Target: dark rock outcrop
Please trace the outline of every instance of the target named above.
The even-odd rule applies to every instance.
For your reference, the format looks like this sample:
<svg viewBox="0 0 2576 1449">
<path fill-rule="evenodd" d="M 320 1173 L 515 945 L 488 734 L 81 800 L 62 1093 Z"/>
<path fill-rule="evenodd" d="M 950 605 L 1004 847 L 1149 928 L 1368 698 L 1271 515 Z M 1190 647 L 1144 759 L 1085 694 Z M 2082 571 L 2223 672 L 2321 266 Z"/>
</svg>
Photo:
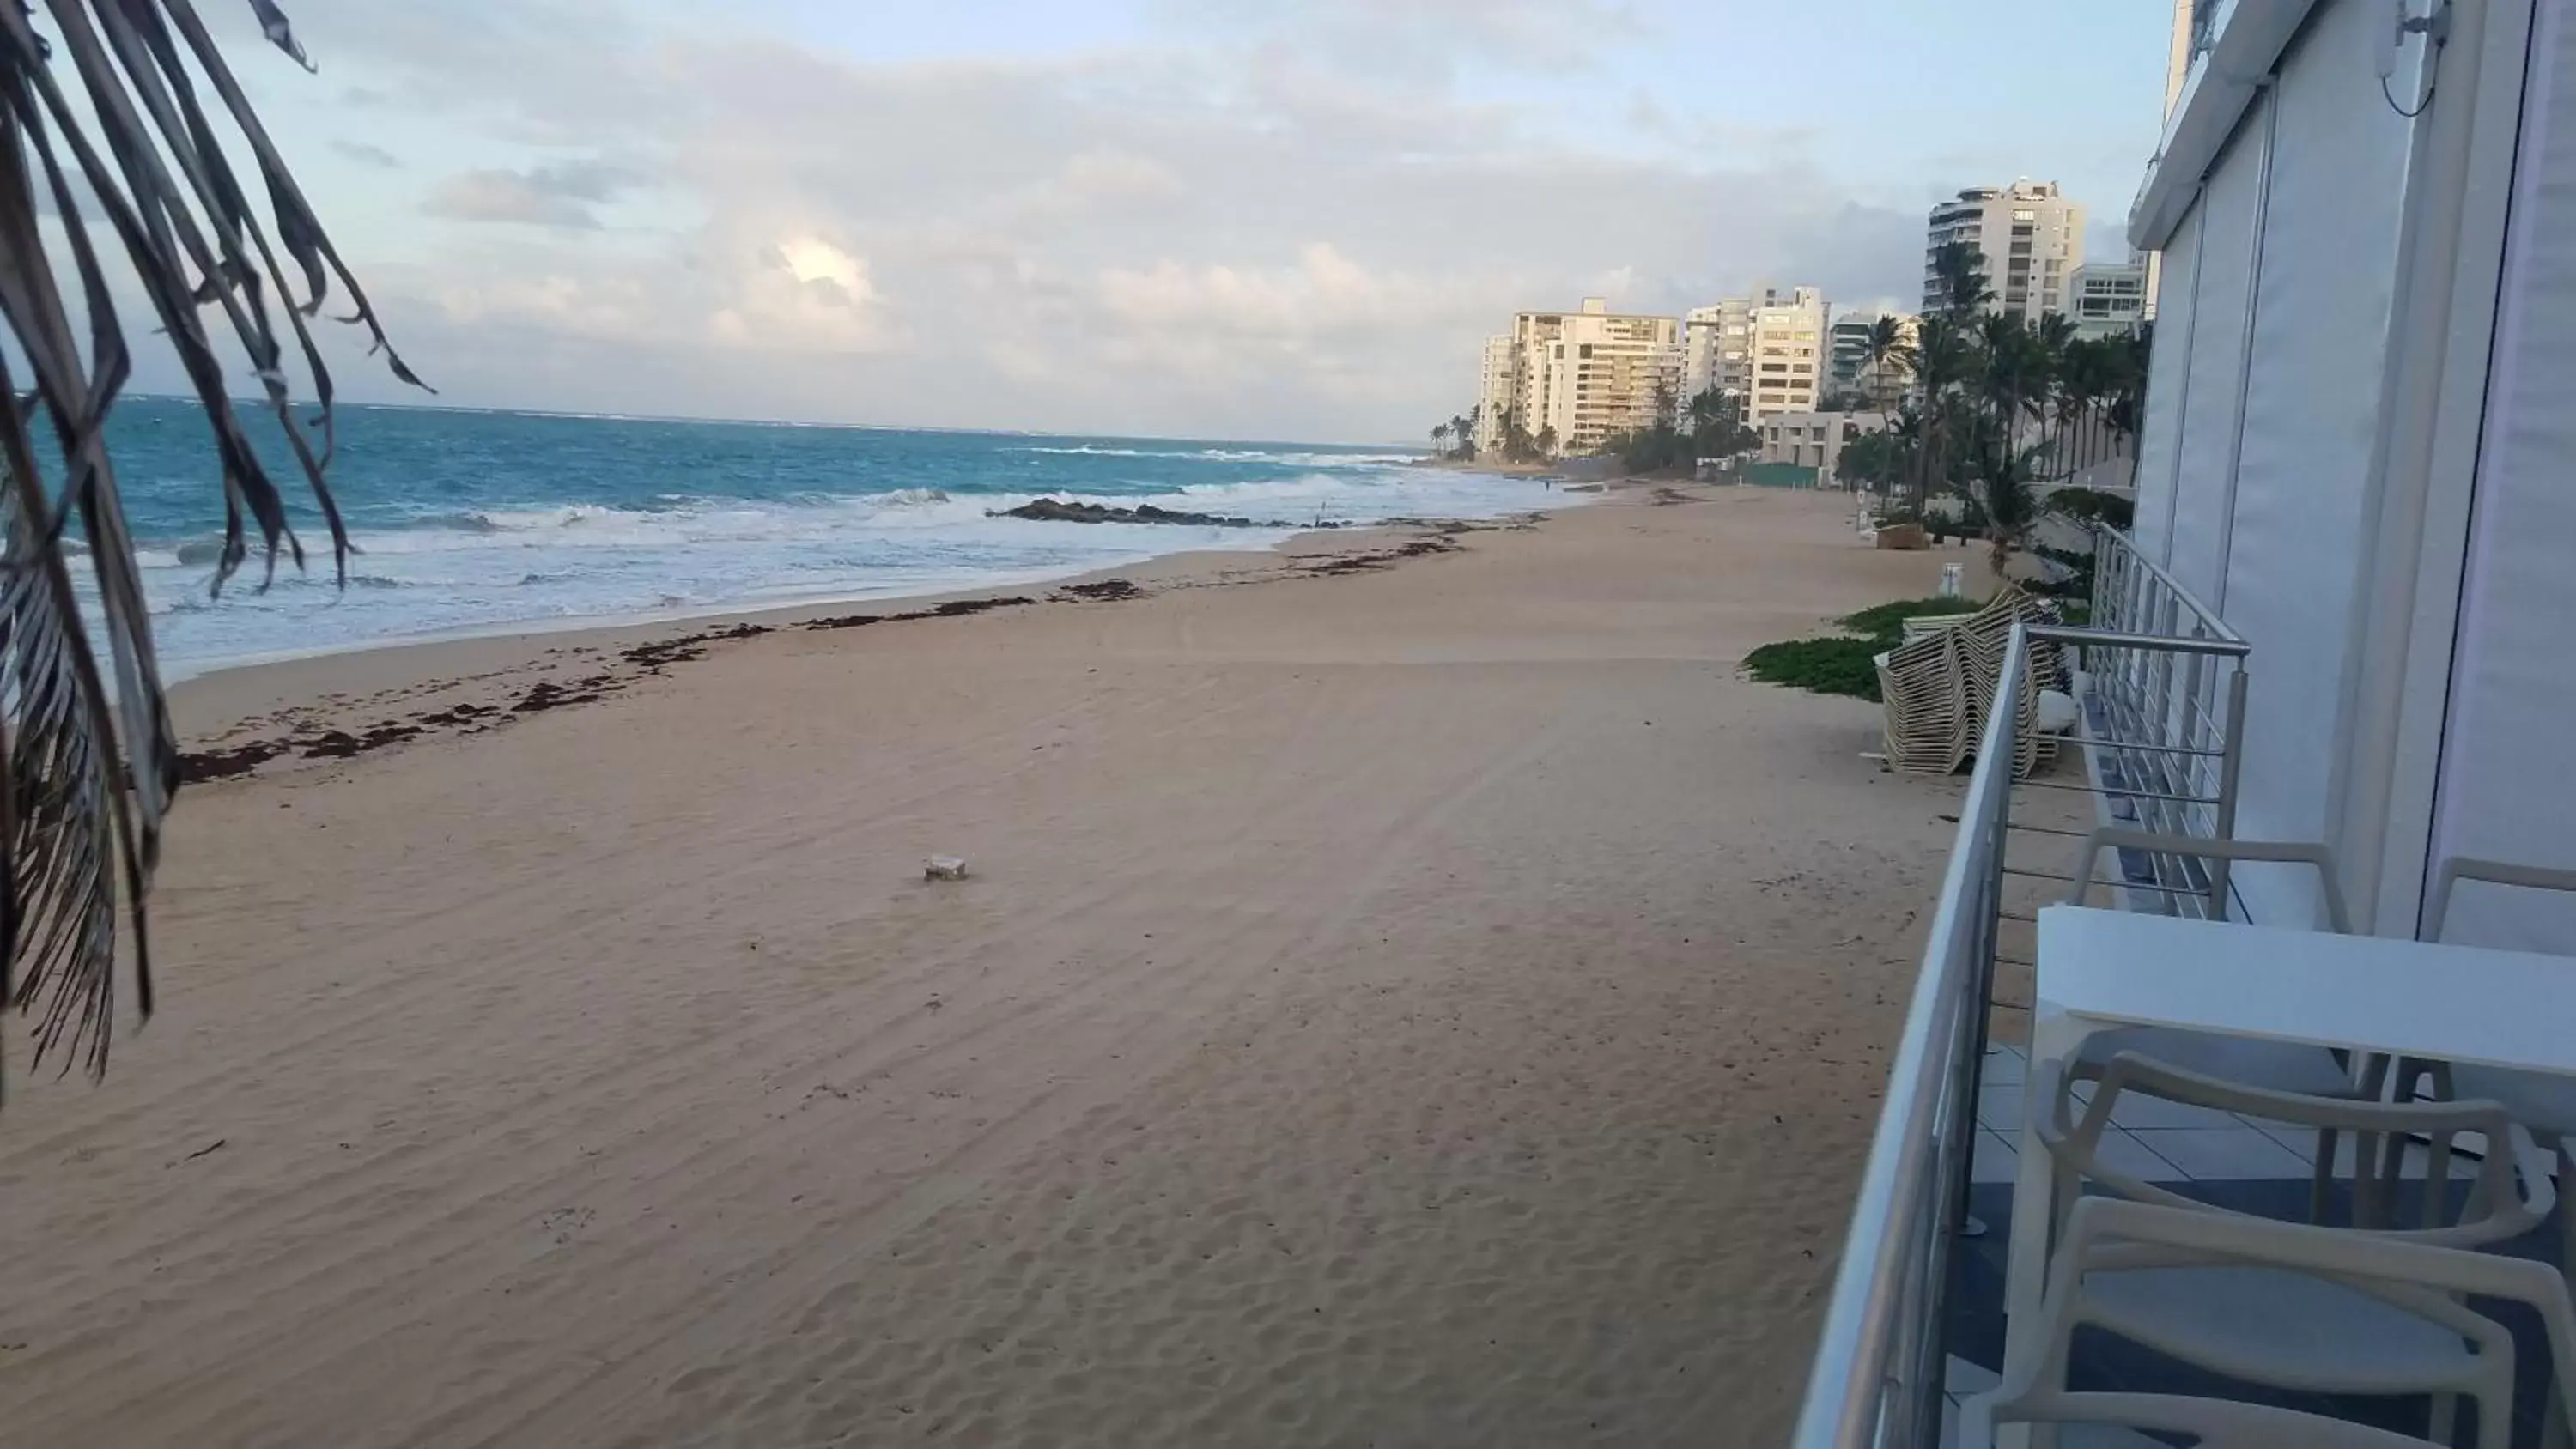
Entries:
<svg viewBox="0 0 2576 1449">
<path fill-rule="evenodd" d="M 1041 498 L 1011 509 L 988 511 L 988 516 L 1079 523 L 1137 523 L 1232 528 L 1294 528 L 1300 525 L 1278 520 L 1267 521 L 1166 509 L 1150 504 L 1121 508 L 1089 503 L 1071 503 Z"/>
</svg>

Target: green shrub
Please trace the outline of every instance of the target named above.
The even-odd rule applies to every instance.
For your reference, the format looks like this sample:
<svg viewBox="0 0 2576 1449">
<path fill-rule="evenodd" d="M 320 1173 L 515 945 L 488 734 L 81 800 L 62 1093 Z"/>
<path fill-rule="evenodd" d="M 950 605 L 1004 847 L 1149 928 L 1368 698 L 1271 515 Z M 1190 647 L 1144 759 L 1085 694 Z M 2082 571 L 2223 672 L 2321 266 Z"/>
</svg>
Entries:
<svg viewBox="0 0 2576 1449">
<path fill-rule="evenodd" d="M 1886 647 L 1872 639 L 1843 636 L 1769 643 L 1753 650 L 1745 659 L 1746 669 L 1756 680 L 1877 702 L 1881 699 L 1873 658 Z"/>
<path fill-rule="evenodd" d="M 1761 681 L 1880 702 L 1874 657 L 1902 643 L 1904 621 L 1920 616 L 1962 614 L 1978 609 L 1978 600 L 1936 597 L 1893 601 L 1862 610 L 1835 621 L 1847 633 L 1763 645 L 1747 656 L 1744 664 L 1750 676 Z"/>
</svg>

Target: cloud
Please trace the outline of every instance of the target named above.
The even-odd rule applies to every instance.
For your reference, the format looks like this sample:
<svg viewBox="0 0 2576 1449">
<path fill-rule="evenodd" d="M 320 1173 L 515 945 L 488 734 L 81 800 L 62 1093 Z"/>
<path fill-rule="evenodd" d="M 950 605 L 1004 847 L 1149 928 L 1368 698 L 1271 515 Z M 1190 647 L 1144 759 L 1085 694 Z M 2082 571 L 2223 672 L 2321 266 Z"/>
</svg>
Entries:
<svg viewBox="0 0 2576 1449">
<path fill-rule="evenodd" d="M 399 136 L 417 170 L 436 152 L 589 158 L 448 169 L 417 195 L 452 227 L 381 223 L 308 175 L 306 186 L 410 357 L 459 403 L 1193 435 L 1402 438 L 1469 402 L 1481 339 L 1522 307 L 1565 306 L 1613 281 L 1623 306 L 1675 312 L 1761 280 L 1819 284 L 1834 296 L 1903 295 L 1919 269 L 1921 214 L 1857 204 L 1816 167 L 1789 165 L 1769 146 L 1606 153 L 1509 87 L 1452 87 L 1400 66 L 1336 63 L 1339 51 L 1375 46 L 1383 58 L 1451 36 L 1440 63 L 1526 65 L 1538 46 L 1624 34 L 1643 25 L 1618 4 L 1324 0 L 1291 14 L 1232 0 L 1179 27 L 1180 42 L 1029 57 L 868 63 L 742 28 L 716 33 L 665 0 L 521 0 L 459 27 L 402 0 L 349 0 L 298 19 L 308 49 L 371 98 L 352 135 Z M 341 378 L 353 396 L 397 395 L 354 365 Z M 1665 96 L 1652 104 L 1686 138 L 1696 121 Z"/>
<path fill-rule="evenodd" d="M 336 137 L 330 143 L 331 149 L 340 155 L 364 165 L 382 169 L 401 169 L 404 164 L 397 156 L 381 147 L 366 143 Z"/>
<path fill-rule="evenodd" d="M 1161 0 L 1164 13 L 1202 28 L 1243 30 L 1270 41 L 1301 46 L 1373 66 L 1419 66 L 1430 60 L 1446 65 L 1468 58 L 1550 68 L 1589 64 L 1603 46 L 1651 33 L 1637 6 L 1620 0 L 1307 0 L 1291 8 L 1265 0 Z"/>
<path fill-rule="evenodd" d="M 425 206 L 433 214 L 471 222 L 523 224 L 593 231 L 601 226 L 592 205 L 611 201 L 638 180 L 634 173 L 596 160 L 552 162 L 524 170 L 486 169 L 467 171 L 448 177 L 431 194 Z"/>
</svg>

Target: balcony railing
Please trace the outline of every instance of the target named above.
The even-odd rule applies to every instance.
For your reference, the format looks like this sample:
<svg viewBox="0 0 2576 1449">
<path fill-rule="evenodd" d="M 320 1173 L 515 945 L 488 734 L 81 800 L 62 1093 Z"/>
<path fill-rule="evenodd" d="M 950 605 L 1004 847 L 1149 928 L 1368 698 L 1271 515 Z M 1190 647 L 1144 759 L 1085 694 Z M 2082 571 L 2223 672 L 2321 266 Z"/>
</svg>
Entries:
<svg viewBox="0 0 2576 1449">
<path fill-rule="evenodd" d="M 1996 945 L 2005 839 L 2021 711 L 2015 707 L 2031 668 L 2028 631 L 2017 625 L 1984 731 L 1925 953 L 1890 1073 L 1888 1092 L 1864 1172 L 1793 1444 L 1800 1449 L 1929 1448 L 1938 1443 L 1945 1352 L 1940 1335 L 1950 1253 L 1961 1227 L 1975 1124 L 1975 1094 Z"/>
<path fill-rule="evenodd" d="M 1952 1251 L 1964 1227 L 1980 1073 L 2003 931 L 2022 916 L 2005 909 L 2008 875 L 2060 881 L 2066 876 L 2007 865 L 2007 849 L 2017 830 L 2061 836 L 2082 833 L 2014 821 L 2014 767 L 2032 712 L 2023 705 L 2035 649 L 2073 647 L 2086 781 L 2078 786 L 2034 777 L 2023 785 L 2094 792 L 2117 824 L 2224 838 L 2231 825 L 2249 646 L 2120 534 L 2104 529 L 2097 538 L 2094 628 L 2016 626 L 1983 734 L 1824 1321 L 1794 1444 L 1801 1449 L 1932 1449 L 1939 1441 L 1946 1352 L 1941 1332 Z M 2217 915 L 2228 898 L 2223 865 L 2123 859 L 2122 872 L 2139 908 Z"/>
<path fill-rule="evenodd" d="M 2153 833 L 2207 839 L 2232 839 L 2247 685 L 2247 643 L 2207 606 L 2115 529 L 2097 529 L 2092 624 L 2096 637 L 2084 649 L 2088 786 L 2103 795 L 2114 823 Z M 2129 890 L 2159 896 L 2175 912 L 2217 918 L 2231 914 L 2226 862 L 2171 856 L 2123 863 Z"/>
</svg>

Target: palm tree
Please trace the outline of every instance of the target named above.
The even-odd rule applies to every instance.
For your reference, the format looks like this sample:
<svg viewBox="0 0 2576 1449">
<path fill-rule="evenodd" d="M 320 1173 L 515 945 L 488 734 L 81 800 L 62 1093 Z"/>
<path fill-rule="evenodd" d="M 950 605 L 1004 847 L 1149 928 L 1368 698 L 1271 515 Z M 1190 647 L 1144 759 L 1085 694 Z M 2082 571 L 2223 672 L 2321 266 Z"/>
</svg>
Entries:
<svg viewBox="0 0 2576 1449">
<path fill-rule="evenodd" d="M 2017 449 L 2006 444 L 1982 475 L 1980 494 L 1990 546 L 1989 566 L 2000 579 L 2013 552 L 2025 546 L 2038 512 L 2037 496 L 2032 487 L 2040 447 Z"/>
<path fill-rule="evenodd" d="M 1451 432 L 1451 423 L 1444 422 L 1435 425 L 1430 431 L 1430 437 L 1433 443 L 1435 456 L 1446 457 L 1448 452 L 1447 441 Z"/>
<path fill-rule="evenodd" d="M 167 336 L 210 427 L 227 510 L 217 589 L 250 557 L 244 514 L 258 529 L 265 575 L 273 576 L 279 550 L 304 565 L 282 493 L 248 440 L 215 339 L 226 334 L 247 358 L 325 526 L 342 579 L 350 546 L 324 476 L 334 448 L 333 387 L 310 328 L 334 277 L 396 378 L 423 385 L 392 350 L 364 294 L 331 243 L 189 0 L 51 0 L 51 36 L 39 36 L 30 6 L 0 5 L 0 64 L 8 81 L 0 153 L 0 269 L 7 330 L 30 374 L 22 383 L 0 352 L 0 385 L 24 403 L 0 411 L 0 730 L 0 999 L 37 1014 L 37 1055 L 59 1047 L 105 1070 L 115 1009 L 118 895 L 130 912 L 137 1007 L 153 1008 L 145 908 L 166 815 L 181 779 L 178 744 L 163 698 L 147 607 L 104 428 L 132 364 L 108 269 L 120 253 L 150 308 L 149 325 Z M 95 581 L 103 657 L 82 618 L 71 577 L 76 527 Z M 312 69 L 273 0 L 249 0 L 268 40 Z M 314 417 L 302 419 L 290 402 L 289 338 L 314 389 Z M 40 410 L 62 455 L 57 487 L 49 488 L 33 422 Z M 40 213 L 61 229 L 61 247 L 49 246 Z M 251 157 L 257 176 L 236 173 L 235 155 Z"/>
<path fill-rule="evenodd" d="M 1903 327 L 1898 318 L 1891 315 L 1881 315 L 1872 322 L 1864 344 L 1864 365 L 1870 379 L 1872 403 L 1881 412 L 1888 411 L 1893 404 L 1886 385 L 1890 366 L 1897 366 L 1901 371 L 1906 347 Z"/>
<path fill-rule="evenodd" d="M 1988 277 L 1983 252 L 1968 242 L 1945 242 L 1935 250 L 1933 265 L 1940 311 L 1956 317 L 1975 312 L 1993 300 L 1995 295 L 1987 286 Z"/>
<path fill-rule="evenodd" d="M 1908 490 L 1907 510 L 1919 518 L 1930 495 L 1932 482 L 1953 460 L 1959 400 L 1952 395 L 1967 382 L 1976 357 L 1967 326 L 1957 317 L 1937 312 L 1921 320 L 1914 343 L 1902 355 L 1921 393 L 1920 438 L 1913 453 L 1914 471 Z"/>
</svg>

